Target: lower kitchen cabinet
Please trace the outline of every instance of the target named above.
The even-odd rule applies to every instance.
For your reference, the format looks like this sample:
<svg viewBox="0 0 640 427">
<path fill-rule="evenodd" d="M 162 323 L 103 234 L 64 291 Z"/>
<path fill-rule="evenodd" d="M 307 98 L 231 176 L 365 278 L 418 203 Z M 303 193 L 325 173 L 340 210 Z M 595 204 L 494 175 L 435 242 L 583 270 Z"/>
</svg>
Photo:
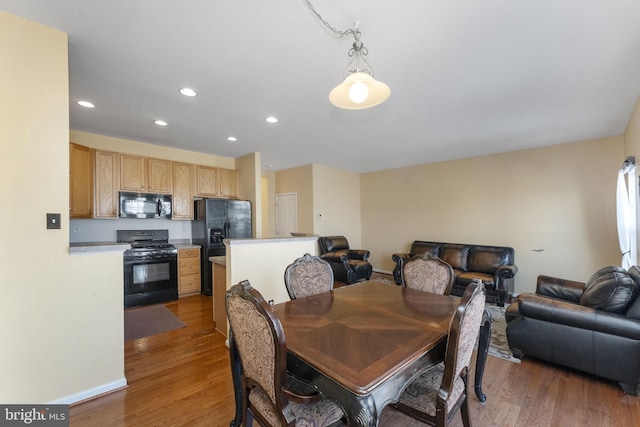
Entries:
<svg viewBox="0 0 640 427">
<path fill-rule="evenodd" d="M 178 249 L 178 291 L 179 297 L 196 294 L 200 293 L 201 287 L 200 258 L 200 249 L 197 248 Z"/>
</svg>

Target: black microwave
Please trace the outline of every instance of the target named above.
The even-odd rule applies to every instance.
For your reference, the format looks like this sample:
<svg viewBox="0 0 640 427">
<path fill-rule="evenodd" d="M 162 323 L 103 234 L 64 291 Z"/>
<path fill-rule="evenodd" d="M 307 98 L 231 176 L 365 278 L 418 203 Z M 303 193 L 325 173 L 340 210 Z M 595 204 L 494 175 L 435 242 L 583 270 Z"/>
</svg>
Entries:
<svg viewBox="0 0 640 427">
<path fill-rule="evenodd" d="M 134 193 L 132 192 L 120 192 L 119 211 L 119 217 L 124 218 L 158 218 L 171 219 L 172 215 L 172 196 L 167 194 Z"/>
</svg>

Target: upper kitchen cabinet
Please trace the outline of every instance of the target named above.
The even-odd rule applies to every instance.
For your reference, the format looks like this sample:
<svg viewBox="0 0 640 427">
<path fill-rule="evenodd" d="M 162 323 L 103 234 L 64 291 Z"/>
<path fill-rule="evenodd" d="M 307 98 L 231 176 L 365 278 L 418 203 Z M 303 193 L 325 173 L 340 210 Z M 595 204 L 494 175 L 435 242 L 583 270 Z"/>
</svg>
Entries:
<svg viewBox="0 0 640 427">
<path fill-rule="evenodd" d="M 223 169 L 207 166 L 198 165 L 196 172 L 196 196 L 203 197 L 239 198 L 239 175 L 237 171 L 233 170 Z"/>
<path fill-rule="evenodd" d="M 145 158 L 126 154 L 120 154 L 120 189 L 125 191 L 140 192 L 146 192 L 146 171 L 145 164 L 146 166 Z"/>
<path fill-rule="evenodd" d="M 93 152 L 90 148 L 70 143 L 70 169 L 69 184 L 70 205 L 69 212 L 70 218 L 91 218 L 93 215 L 93 185 L 94 181 L 93 156 Z"/>
<path fill-rule="evenodd" d="M 168 160 L 156 159 L 152 159 L 126 154 L 120 154 L 120 189 L 123 191 L 171 194 L 172 190 L 172 162 Z"/>
<path fill-rule="evenodd" d="M 171 194 L 173 189 L 172 186 L 172 162 L 167 160 L 153 159 L 147 159 L 148 175 L 147 184 L 148 182 L 148 191 L 152 193 L 162 193 Z"/>
<path fill-rule="evenodd" d="M 226 198 L 239 198 L 240 194 L 239 181 L 239 173 L 234 170 L 223 169 L 219 169 L 220 185 L 220 196 Z"/>
<path fill-rule="evenodd" d="M 118 214 L 118 153 L 112 152 L 101 151 L 95 150 L 95 167 L 94 171 L 95 175 L 95 218 L 117 218 Z"/>
<path fill-rule="evenodd" d="M 203 197 L 218 197 L 219 189 L 219 169 L 214 167 L 200 165 L 196 165 L 196 196 Z"/>
<path fill-rule="evenodd" d="M 191 164 L 173 162 L 173 208 L 172 219 L 178 219 L 193 220 L 193 207 L 194 209 L 193 199 L 195 191 L 194 189 L 195 173 L 195 165 Z"/>
</svg>

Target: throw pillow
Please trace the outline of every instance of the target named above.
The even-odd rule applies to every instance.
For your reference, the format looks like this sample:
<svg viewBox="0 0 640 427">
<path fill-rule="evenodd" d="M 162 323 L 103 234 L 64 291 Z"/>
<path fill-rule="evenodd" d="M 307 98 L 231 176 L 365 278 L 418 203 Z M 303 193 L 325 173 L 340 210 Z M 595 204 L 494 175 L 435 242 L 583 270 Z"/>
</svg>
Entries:
<svg viewBox="0 0 640 427">
<path fill-rule="evenodd" d="M 619 313 L 623 313 L 631 301 L 635 299 L 639 291 L 638 286 L 622 267 L 614 266 L 608 266 L 601 269 L 594 273 L 585 285 L 585 289 L 580 300 L 581 305 L 610 312 Z"/>
</svg>

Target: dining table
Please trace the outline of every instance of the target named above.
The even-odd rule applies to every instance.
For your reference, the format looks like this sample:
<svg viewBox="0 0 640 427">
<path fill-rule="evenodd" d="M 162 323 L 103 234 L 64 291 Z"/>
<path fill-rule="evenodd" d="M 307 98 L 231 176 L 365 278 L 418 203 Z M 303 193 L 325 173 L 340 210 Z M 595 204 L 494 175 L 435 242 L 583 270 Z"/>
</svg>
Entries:
<svg viewBox="0 0 640 427">
<path fill-rule="evenodd" d="M 287 350 L 287 370 L 292 374 L 316 386 L 325 398 L 333 399 L 343 408 L 349 426 L 377 426 L 382 408 L 397 400 L 408 383 L 432 366 L 444 361 L 450 322 L 460 302 L 460 297 L 435 294 L 400 286 L 382 281 L 371 280 L 337 288 L 328 292 L 273 305 L 272 309 L 281 322 L 285 335 Z M 482 379 L 490 340 L 491 322 L 490 311 L 486 310 L 480 330 L 474 382 L 475 395 L 483 402 L 487 399 L 482 390 Z M 236 396 L 236 418 L 231 422 L 231 426 L 241 425 L 240 367 L 232 344 L 232 369 Z"/>
</svg>

